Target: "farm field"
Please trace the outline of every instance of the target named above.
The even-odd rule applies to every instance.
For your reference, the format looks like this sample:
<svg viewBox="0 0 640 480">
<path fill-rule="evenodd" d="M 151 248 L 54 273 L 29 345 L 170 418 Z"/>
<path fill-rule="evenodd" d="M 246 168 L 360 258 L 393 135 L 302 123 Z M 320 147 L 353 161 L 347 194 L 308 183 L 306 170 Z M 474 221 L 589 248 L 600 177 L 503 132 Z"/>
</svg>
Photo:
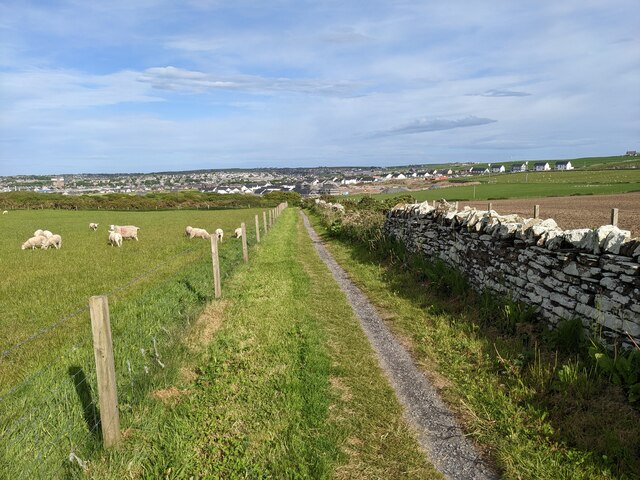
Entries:
<svg viewBox="0 0 640 480">
<path fill-rule="evenodd" d="M 212 231 L 219 226 L 228 234 L 224 244 L 233 244 L 232 231 L 243 221 L 247 222 L 249 233 L 254 229 L 253 217 L 261 210 L 131 212 L 34 210 L 22 210 L 3 215 L 0 220 L 4 234 L 0 240 L 0 254 L 2 261 L 0 280 L 0 327 L 3 333 L 0 343 L 0 352 L 5 352 L 14 346 L 26 343 L 3 357 L 0 369 L 0 391 L 13 379 L 21 377 L 56 354 L 57 347 L 66 345 L 76 337 L 77 329 L 88 321 L 88 313 L 65 319 L 86 307 L 90 296 L 114 292 L 108 297 L 113 304 L 136 295 L 195 261 L 210 254 L 210 242 L 200 239 L 190 240 L 184 236 L 184 228 L 188 225 L 198 226 Z M 20 245 L 37 229 L 47 229 L 62 236 L 62 248 L 58 250 L 21 250 Z M 126 240 L 120 249 L 107 244 L 109 224 L 136 225 L 140 227 L 139 241 Z M 89 230 L 88 222 L 99 222 L 99 229 L 95 232 Z M 149 278 L 127 285 L 142 276 Z M 45 330 L 56 325 L 50 333 Z"/>
<path fill-rule="evenodd" d="M 90 296 L 100 294 L 108 295 L 121 416 L 125 416 L 144 402 L 151 388 L 175 378 L 189 351 L 182 342 L 206 302 L 213 298 L 210 241 L 201 239 L 188 240 L 184 235 L 185 225 L 224 229 L 227 235 L 220 249 L 222 286 L 242 262 L 240 240 L 228 238 L 242 220 L 247 223 L 249 245 L 255 245 L 254 215 L 262 210 L 127 212 L 13 211 L 2 218 L 5 235 L 0 244 L 3 271 L 0 295 L 3 299 L 0 315 L 3 333 L 0 368 L 0 429 L 3 439 L 0 445 L 0 478 L 68 477 L 72 464 L 66 459 L 72 452 L 82 458 L 90 457 L 101 445 L 96 399 L 93 390 L 96 384 L 91 333 L 87 303 Z M 61 250 L 20 250 L 20 244 L 38 228 L 45 228 L 63 236 Z M 107 246 L 107 225 L 111 223 L 140 225 L 139 241 L 126 241 L 121 248 Z M 98 232 L 89 231 L 88 222 L 101 223 Z"/>
<path fill-rule="evenodd" d="M 453 200 L 485 200 L 515 198 L 536 198 L 553 196 L 604 195 L 634 192 L 640 191 L 640 171 L 599 171 L 540 172 L 514 174 L 486 175 L 467 179 L 475 184 L 466 185 L 462 182 L 457 182 L 450 184 L 445 188 L 438 188 L 438 184 L 427 190 L 423 190 L 408 192 L 419 201 L 432 200 L 444 197 Z M 380 194 L 379 198 L 390 198 L 399 194 Z"/>
<path fill-rule="evenodd" d="M 533 217 L 533 205 L 540 204 L 540 214 L 542 218 L 553 218 L 562 229 L 587 228 L 596 228 L 610 223 L 611 208 L 619 208 L 619 217 L 618 226 L 622 229 L 630 230 L 633 237 L 640 236 L 640 192 L 618 195 L 551 197 L 531 199 L 491 200 L 492 208 L 501 214 L 515 213 L 527 217 Z M 467 205 L 481 209 L 487 209 L 487 202 L 472 202 L 464 201 L 460 203 L 460 207 Z"/>
</svg>

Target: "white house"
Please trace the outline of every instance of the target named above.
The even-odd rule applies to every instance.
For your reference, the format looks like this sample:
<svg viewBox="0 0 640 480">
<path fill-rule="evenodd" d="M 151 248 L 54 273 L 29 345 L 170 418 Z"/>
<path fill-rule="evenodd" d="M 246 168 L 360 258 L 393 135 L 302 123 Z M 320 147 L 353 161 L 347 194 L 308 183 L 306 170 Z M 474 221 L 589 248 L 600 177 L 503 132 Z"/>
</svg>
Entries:
<svg viewBox="0 0 640 480">
<path fill-rule="evenodd" d="M 491 167 L 491 173 L 501 173 L 505 172 L 506 169 L 505 169 L 504 165 L 495 165 Z"/>
<path fill-rule="evenodd" d="M 534 164 L 534 170 L 537 171 L 547 171 L 551 170 L 550 166 L 548 162 L 539 162 Z"/>
<path fill-rule="evenodd" d="M 570 161 L 563 161 L 559 162 L 556 162 L 555 167 L 556 170 L 573 170 L 574 168 L 571 163 Z"/>
<path fill-rule="evenodd" d="M 473 167 L 468 171 L 472 174 L 485 174 L 489 173 L 489 169 L 485 167 Z"/>
<path fill-rule="evenodd" d="M 517 164 L 512 164 L 510 170 L 512 172 L 526 172 L 527 170 L 527 165 L 524 163 L 515 163 Z"/>
</svg>

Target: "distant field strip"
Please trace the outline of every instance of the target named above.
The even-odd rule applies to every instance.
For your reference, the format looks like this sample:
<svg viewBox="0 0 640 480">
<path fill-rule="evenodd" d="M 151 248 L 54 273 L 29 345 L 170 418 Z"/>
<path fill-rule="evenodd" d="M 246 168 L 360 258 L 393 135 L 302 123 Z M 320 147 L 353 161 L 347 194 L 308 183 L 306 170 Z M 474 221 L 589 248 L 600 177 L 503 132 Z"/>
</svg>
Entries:
<svg viewBox="0 0 640 480">
<path fill-rule="evenodd" d="M 554 196 L 587 195 L 602 195 L 624 193 L 640 191 L 640 170 L 633 170 L 617 171 L 610 170 L 606 171 L 535 172 L 512 174 L 496 174 L 468 177 L 463 180 L 470 182 L 481 182 L 476 185 L 466 185 L 462 183 L 458 186 L 449 186 L 441 189 L 437 183 L 427 190 L 374 195 L 377 198 L 391 198 L 403 193 L 409 193 L 419 201 L 440 199 L 445 197 L 448 201 L 465 200 L 481 200 L 519 198 L 534 198 Z M 455 179 L 457 184 L 459 179 Z"/>
</svg>

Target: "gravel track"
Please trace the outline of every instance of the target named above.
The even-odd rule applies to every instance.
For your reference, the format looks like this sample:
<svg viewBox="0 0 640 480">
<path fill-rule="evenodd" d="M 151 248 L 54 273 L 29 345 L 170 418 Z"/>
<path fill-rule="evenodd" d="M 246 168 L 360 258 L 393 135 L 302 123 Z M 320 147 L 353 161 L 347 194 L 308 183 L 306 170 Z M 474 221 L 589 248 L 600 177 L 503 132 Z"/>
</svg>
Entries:
<svg viewBox="0 0 640 480">
<path fill-rule="evenodd" d="M 440 399 L 435 388 L 417 368 L 409 354 L 389 330 L 373 306 L 359 288 L 353 284 L 345 272 L 331 256 L 310 224 L 307 217 L 302 213 L 305 226 L 320 256 L 347 297 L 378 357 L 380 363 L 405 410 L 405 416 L 410 423 L 417 430 L 419 443 L 425 450 L 429 459 L 437 469 L 450 479 L 495 479 L 499 478 L 482 460 L 470 441 L 466 438 L 457 423 L 453 414 Z"/>
</svg>

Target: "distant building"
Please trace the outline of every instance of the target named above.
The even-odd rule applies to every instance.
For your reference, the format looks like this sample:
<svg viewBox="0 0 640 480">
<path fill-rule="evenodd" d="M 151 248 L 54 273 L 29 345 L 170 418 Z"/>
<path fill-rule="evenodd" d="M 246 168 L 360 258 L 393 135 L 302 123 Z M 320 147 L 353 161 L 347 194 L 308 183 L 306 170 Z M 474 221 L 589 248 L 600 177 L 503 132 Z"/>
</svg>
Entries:
<svg viewBox="0 0 640 480">
<path fill-rule="evenodd" d="M 338 185 L 332 182 L 324 182 L 326 183 L 322 184 L 318 190 L 319 195 L 339 195 L 340 193 L 340 189 L 339 191 Z"/>
<path fill-rule="evenodd" d="M 468 171 L 472 174 L 477 175 L 481 174 L 485 174 L 489 173 L 489 169 L 485 167 L 473 167 Z"/>
<path fill-rule="evenodd" d="M 502 173 L 506 171 L 504 165 L 493 165 L 495 166 L 491 167 L 491 173 Z"/>
<path fill-rule="evenodd" d="M 551 170 L 550 166 L 548 162 L 539 162 L 534 164 L 534 170 L 537 171 L 547 171 Z"/>
<path fill-rule="evenodd" d="M 635 150 L 630 150 L 625 153 L 626 156 L 638 156 L 638 152 Z"/>
<path fill-rule="evenodd" d="M 512 172 L 525 172 L 527 171 L 527 167 L 526 163 L 515 163 L 517 164 L 512 164 L 510 170 Z"/>
<path fill-rule="evenodd" d="M 570 161 L 563 161 L 559 162 L 556 162 L 555 167 L 556 170 L 573 170 L 574 168 L 571 163 Z"/>
<path fill-rule="evenodd" d="M 55 178 L 51 178 L 52 186 L 53 188 L 60 189 L 64 189 L 65 185 L 64 178 L 62 177 L 53 177 Z"/>
</svg>

